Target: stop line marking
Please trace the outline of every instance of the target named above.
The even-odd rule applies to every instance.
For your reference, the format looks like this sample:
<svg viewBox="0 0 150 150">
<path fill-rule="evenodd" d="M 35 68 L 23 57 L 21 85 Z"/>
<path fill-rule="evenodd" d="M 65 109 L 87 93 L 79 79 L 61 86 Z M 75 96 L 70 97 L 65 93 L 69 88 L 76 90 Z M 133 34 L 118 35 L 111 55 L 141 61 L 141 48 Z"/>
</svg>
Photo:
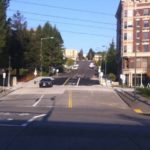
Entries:
<svg viewBox="0 0 150 150">
<path fill-rule="evenodd" d="M 5 123 L 0 123 L 0 126 L 6 127 L 4 126 L 9 127 L 26 127 L 27 126 L 35 120 L 39 118 L 43 117 L 47 114 L 41 114 L 39 115 L 33 116 L 33 117 L 25 122 L 26 123 L 20 124 L 15 124 L 11 123 L 13 124 L 9 123 L 11 124 Z M 10 118 L 6 119 L 9 121 L 13 121 L 16 119 Z"/>
</svg>

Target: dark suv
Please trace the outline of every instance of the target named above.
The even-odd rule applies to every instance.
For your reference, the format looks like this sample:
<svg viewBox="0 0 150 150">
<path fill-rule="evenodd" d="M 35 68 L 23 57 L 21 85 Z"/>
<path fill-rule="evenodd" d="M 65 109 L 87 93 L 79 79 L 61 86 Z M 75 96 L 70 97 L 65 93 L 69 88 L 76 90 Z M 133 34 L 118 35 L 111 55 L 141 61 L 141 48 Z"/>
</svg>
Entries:
<svg viewBox="0 0 150 150">
<path fill-rule="evenodd" d="M 53 80 L 52 80 L 49 78 L 42 78 L 39 83 L 39 87 L 41 88 L 42 87 L 52 87 L 53 85 Z"/>
</svg>

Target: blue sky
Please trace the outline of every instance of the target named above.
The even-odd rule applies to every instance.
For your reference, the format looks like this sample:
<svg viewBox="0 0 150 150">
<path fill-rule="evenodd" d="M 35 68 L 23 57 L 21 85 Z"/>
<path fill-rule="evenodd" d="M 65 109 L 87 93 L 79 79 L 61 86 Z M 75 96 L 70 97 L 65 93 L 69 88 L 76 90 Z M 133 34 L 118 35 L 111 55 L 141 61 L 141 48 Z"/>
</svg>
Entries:
<svg viewBox="0 0 150 150">
<path fill-rule="evenodd" d="M 84 53 L 88 52 L 91 47 L 94 51 L 105 50 L 104 45 L 108 47 L 112 40 L 116 41 L 116 23 L 115 14 L 120 1 L 121 0 L 37 0 L 11 0 L 10 5 L 7 12 L 7 17 L 11 17 L 18 9 L 26 19 L 28 23 L 28 28 L 35 28 L 39 25 L 43 25 L 47 20 L 54 26 L 55 24 L 61 34 L 64 41 L 64 48 L 73 48 L 78 50 L 83 49 Z"/>
</svg>

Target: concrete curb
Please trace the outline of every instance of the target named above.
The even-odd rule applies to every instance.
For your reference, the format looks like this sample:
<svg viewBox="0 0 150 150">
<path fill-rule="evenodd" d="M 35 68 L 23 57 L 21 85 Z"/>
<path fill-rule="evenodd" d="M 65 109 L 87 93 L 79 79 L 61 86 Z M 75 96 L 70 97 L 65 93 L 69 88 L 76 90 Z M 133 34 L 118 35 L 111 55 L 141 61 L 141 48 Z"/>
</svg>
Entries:
<svg viewBox="0 0 150 150">
<path fill-rule="evenodd" d="M 145 103 L 146 99 L 147 98 L 140 96 L 142 95 L 136 94 L 136 97 L 135 97 L 133 92 L 132 90 L 128 91 L 127 89 L 127 91 L 123 89 L 115 89 L 115 91 L 126 104 L 135 112 L 139 114 L 146 115 L 150 115 L 150 104 L 146 102 Z M 149 102 L 150 100 L 147 100 Z"/>
</svg>

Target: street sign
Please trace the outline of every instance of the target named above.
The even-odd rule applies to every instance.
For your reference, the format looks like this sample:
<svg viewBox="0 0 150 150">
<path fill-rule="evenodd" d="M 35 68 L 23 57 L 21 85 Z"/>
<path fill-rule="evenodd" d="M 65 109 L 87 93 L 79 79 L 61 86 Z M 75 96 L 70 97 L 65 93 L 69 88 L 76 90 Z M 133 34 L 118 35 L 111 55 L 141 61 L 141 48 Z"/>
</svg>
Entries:
<svg viewBox="0 0 150 150">
<path fill-rule="evenodd" d="M 122 80 L 123 85 L 124 84 L 126 79 L 126 76 L 123 74 L 121 74 L 120 77 Z"/>
<path fill-rule="evenodd" d="M 103 72 L 100 72 L 100 76 L 103 77 Z"/>
<path fill-rule="evenodd" d="M 7 78 L 6 77 L 6 73 L 4 71 L 3 75 L 3 79 Z"/>
<path fill-rule="evenodd" d="M 37 76 L 37 71 L 35 67 L 34 76 Z"/>
<path fill-rule="evenodd" d="M 60 72 L 59 71 L 59 69 L 56 69 L 56 73 Z"/>
</svg>

